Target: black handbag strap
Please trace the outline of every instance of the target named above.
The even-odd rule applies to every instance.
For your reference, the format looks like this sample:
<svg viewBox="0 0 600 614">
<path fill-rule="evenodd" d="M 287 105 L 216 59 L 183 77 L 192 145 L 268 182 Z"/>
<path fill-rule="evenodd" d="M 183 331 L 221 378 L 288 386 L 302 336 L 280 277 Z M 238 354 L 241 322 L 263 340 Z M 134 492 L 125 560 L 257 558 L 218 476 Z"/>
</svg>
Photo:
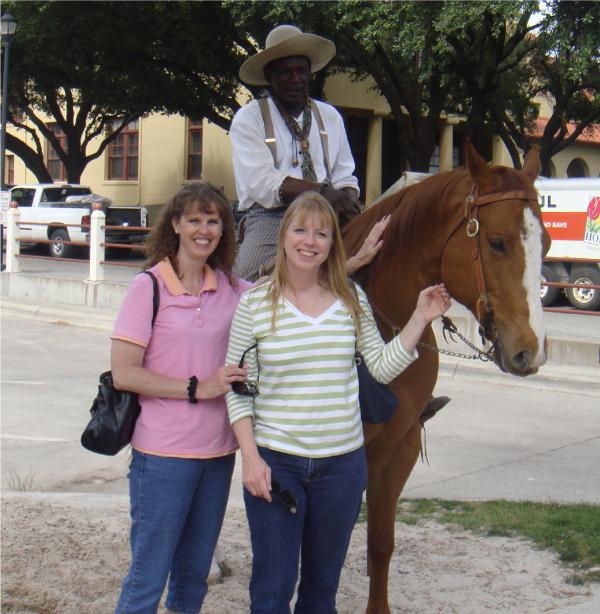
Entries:
<svg viewBox="0 0 600 614">
<path fill-rule="evenodd" d="M 153 306 L 152 327 L 153 327 L 157 316 L 160 304 L 160 298 L 158 284 L 157 280 L 154 274 L 148 271 L 142 271 L 142 273 L 146 274 L 152 279 L 153 287 Z"/>
</svg>

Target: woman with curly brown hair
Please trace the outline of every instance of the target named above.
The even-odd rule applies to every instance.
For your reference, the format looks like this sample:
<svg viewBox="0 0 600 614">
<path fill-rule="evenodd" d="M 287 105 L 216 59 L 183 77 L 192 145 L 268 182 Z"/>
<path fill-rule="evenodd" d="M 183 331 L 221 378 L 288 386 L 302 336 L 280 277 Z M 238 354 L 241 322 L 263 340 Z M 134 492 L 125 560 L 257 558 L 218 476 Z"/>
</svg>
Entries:
<svg viewBox="0 0 600 614">
<path fill-rule="evenodd" d="M 158 282 L 159 309 L 153 326 L 153 282 L 148 275 L 137 275 L 129 286 L 113 331 L 111 363 L 115 387 L 138 393 L 141 409 L 132 439 L 132 457 L 129 474 L 132 525 L 131 532 L 132 563 L 123 583 L 117 613 L 155 613 L 168 578 L 169 582 L 166 607 L 175 612 L 199 612 L 207 590 L 206 580 L 227 504 L 237 443 L 228 421 L 224 395 L 235 381 L 243 381 L 247 370 L 225 363 L 230 326 L 240 295 L 250 284 L 233 276 L 232 269 L 236 253 L 235 225 L 230 205 L 221 191 L 209 184 L 201 183 L 184 186 L 165 207 L 148 240 L 146 270 L 153 274 Z"/>
</svg>

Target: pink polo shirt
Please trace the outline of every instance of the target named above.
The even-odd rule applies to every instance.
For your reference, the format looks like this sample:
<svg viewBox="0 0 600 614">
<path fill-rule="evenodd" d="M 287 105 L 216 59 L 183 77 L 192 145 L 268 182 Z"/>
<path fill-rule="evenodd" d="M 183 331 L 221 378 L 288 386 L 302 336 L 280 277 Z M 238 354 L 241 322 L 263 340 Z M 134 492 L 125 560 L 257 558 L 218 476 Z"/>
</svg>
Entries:
<svg viewBox="0 0 600 614">
<path fill-rule="evenodd" d="M 200 380 L 206 379 L 224 364 L 228 345 L 231 322 L 242 292 L 253 285 L 240 279 L 238 289 L 234 290 L 223 273 L 206 265 L 204 271 L 204 284 L 198 297 L 187 292 L 176 275 L 169 261 L 165 260 L 149 270 L 157 277 L 160 295 L 160 306 L 155 323 L 152 328 L 153 284 L 148 275 L 137 275 L 130 284 L 113 329 L 112 338 L 128 341 L 145 348 L 143 366 L 153 372 L 186 380 L 193 374 Z M 216 457 L 231 453 L 239 447 L 229 423 L 224 396 L 191 404 L 186 400 L 140 396 L 141 414 L 137 421 L 132 440 L 133 447 L 139 451 L 165 456 L 200 458 Z"/>
</svg>

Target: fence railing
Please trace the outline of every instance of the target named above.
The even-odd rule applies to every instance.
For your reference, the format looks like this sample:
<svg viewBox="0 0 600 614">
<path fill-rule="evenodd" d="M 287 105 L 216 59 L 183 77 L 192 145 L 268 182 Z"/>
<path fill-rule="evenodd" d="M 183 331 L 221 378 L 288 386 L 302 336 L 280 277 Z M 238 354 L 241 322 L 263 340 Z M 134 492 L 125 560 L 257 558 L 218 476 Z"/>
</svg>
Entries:
<svg viewBox="0 0 600 614">
<path fill-rule="evenodd" d="M 115 231 L 124 230 L 123 226 L 105 226 L 106 216 L 100 207 L 93 207 L 89 224 L 63 224 L 64 227 L 82 228 L 89 231 L 89 242 L 79 241 L 61 240 L 63 244 L 81 247 L 89 247 L 89 275 L 87 281 L 97 283 L 105 280 L 105 266 L 125 266 L 137 268 L 138 264 L 106 262 L 106 248 L 117 249 L 142 250 L 143 246 L 136 244 L 106 243 L 106 231 Z M 10 206 L 7 217 L 6 266 L 6 272 L 20 272 L 20 259 L 25 258 L 49 260 L 58 260 L 51 256 L 29 255 L 21 254 L 21 243 L 31 243 L 52 244 L 56 242 L 51 239 L 23 237 L 19 236 L 19 230 L 21 225 L 31 226 L 40 225 L 49 226 L 45 223 L 20 221 L 20 208 Z M 127 232 L 149 233 L 149 228 L 144 227 L 126 227 Z M 59 262 L 72 262 L 85 263 L 85 260 L 70 258 L 60 258 Z"/>
<path fill-rule="evenodd" d="M 563 289 L 572 288 L 587 290 L 595 290 L 600 292 L 600 285 L 590 284 L 576 284 L 565 282 L 553 282 L 541 281 L 540 284 L 544 287 L 555 287 Z M 600 315 L 600 311 L 596 310 L 575 308 L 544 306 L 543 310 L 548 312 L 569 313 L 584 315 Z"/>
</svg>

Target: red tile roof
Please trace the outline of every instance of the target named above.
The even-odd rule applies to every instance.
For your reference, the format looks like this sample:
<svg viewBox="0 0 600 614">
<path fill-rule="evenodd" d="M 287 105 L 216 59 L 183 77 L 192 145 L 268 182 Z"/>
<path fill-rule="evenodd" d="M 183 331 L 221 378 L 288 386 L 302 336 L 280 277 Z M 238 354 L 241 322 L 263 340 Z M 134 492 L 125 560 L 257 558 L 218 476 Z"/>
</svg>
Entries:
<svg viewBox="0 0 600 614">
<path fill-rule="evenodd" d="M 577 138 L 577 142 L 595 144 L 600 144 L 600 124 L 591 124 L 586 127 Z M 540 117 L 536 120 L 534 129 L 531 135 L 537 138 L 541 138 L 545 127 L 549 119 Z M 569 122 L 567 125 L 567 136 L 573 133 L 576 127 L 575 122 Z"/>
</svg>

